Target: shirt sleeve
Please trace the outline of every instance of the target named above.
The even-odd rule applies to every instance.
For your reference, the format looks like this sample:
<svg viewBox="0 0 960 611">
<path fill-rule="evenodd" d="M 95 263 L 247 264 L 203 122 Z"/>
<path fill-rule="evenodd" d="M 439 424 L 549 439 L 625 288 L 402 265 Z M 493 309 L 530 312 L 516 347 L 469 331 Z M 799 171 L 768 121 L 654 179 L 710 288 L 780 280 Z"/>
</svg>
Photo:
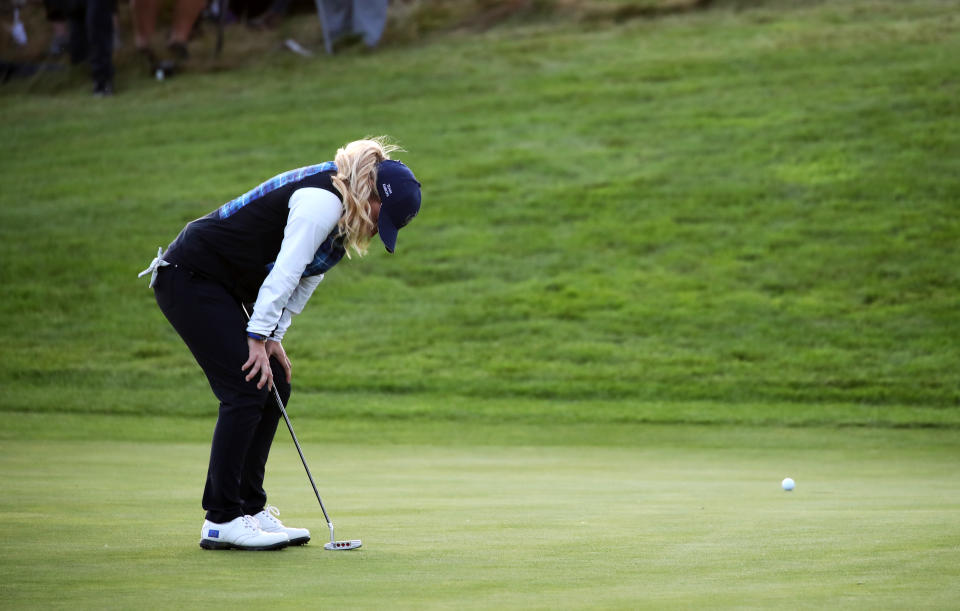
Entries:
<svg viewBox="0 0 960 611">
<path fill-rule="evenodd" d="M 284 307 L 277 325 L 270 339 L 277 341 L 282 340 L 292 321 L 293 315 L 301 313 L 303 308 L 316 288 L 323 279 L 323 273 L 315 276 L 310 276 L 302 278 L 290 298 L 286 306 Z"/>
<path fill-rule="evenodd" d="M 303 271 L 312 260 L 321 244 L 334 229 L 342 213 L 342 203 L 333 193 L 320 188 L 306 187 L 294 192 L 289 201 L 290 210 L 277 260 L 261 286 L 254 307 L 253 314 L 247 326 L 247 331 L 268 336 L 277 328 L 284 308 L 290 305 L 300 311 L 320 280 L 313 281 L 308 291 L 305 287 L 298 295 L 294 304 L 289 303 L 300 285 Z"/>
</svg>

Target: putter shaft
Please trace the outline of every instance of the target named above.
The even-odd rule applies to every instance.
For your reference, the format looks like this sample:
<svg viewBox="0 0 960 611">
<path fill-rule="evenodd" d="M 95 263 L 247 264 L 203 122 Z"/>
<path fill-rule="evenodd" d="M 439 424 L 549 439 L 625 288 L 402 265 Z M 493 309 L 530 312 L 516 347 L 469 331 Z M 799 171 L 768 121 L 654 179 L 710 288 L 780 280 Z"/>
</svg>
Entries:
<svg viewBox="0 0 960 611">
<path fill-rule="evenodd" d="M 301 447 L 276 386 L 272 387 L 273 396 L 278 407 L 297 450 L 299 456 L 307 475 L 329 529 L 330 533 L 330 543 L 328 549 L 354 549 L 360 546 L 360 541 L 351 541 L 338 545 L 335 539 L 334 531 L 334 527 L 326 510 L 311 472 L 306 461 Z M 242 310 L 248 322 L 250 317 L 245 304 L 241 304 Z"/>
<path fill-rule="evenodd" d="M 272 390 L 277 405 L 280 411 L 297 450 L 311 485 L 322 511 L 331 533 L 331 542 L 334 542 L 334 528 L 325 508 L 319 492 L 306 461 L 301 447 L 293 429 L 292 424 L 288 416 L 276 386 L 274 386 Z"/>
</svg>

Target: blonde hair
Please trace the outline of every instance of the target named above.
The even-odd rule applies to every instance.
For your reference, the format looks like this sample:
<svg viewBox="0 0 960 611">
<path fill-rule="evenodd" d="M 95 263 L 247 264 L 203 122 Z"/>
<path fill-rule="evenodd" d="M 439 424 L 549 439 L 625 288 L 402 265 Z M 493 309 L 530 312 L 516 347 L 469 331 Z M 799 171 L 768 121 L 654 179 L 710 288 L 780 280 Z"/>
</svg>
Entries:
<svg viewBox="0 0 960 611">
<path fill-rule="evenodd" d="M 376 175 L 378 163 L 390 158 L 390 153 L 403 149 L 388 142 L 386 136 L 353 141 L 338 149 L 335 158 L 337 173 L 332 178 L 332 183 L 343 197 L 344 213 L 339 220 L 338 227 L 349 259 L 349 250 L 353 249 L 359 256 L 365 255 L 376 224 L 371 217 L 370 204 L 371 197 L 379 198 L 376 186 Z"/>
</svg>

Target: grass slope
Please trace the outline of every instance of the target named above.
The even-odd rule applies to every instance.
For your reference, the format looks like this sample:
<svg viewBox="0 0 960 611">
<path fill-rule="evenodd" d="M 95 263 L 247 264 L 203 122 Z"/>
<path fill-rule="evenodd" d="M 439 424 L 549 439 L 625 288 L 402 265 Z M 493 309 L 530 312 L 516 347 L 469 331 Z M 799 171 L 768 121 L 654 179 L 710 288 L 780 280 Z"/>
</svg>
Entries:
<svg viewBox="0 0 960 611">
<path fill-rule="evenodd" d="M 437 38 L 430 43 L 307 61 L 272 54 L 228 73 L 188 74 L 165 83 L 131 79 L 116 98 L 95 103 L 79 92 L 52 96 L 15 90 L 1 97 L 0 314 L 6 352 L 0 374 L 0 405 L 4 410 L 200 415 L 212 410 L 203 378 L 134 275 L 189 221 L 279 171 L 329 158 L 338 144 L 368 134 L 390 133 L 411 151 L 404 156 L 424 182 L 424 213 L 404 233 L 398 254 L 345 262 L 332 273 L 286 341 L 296 367 L 297 404 L 317 416 L 537 422 L 727 422 L 955 427 L 960 423 L 957 331 L 960 272 L 958 202 L 958 20 L 951 2 L 788 3 L 590 27 L 557 21 Z"/>
</svg>

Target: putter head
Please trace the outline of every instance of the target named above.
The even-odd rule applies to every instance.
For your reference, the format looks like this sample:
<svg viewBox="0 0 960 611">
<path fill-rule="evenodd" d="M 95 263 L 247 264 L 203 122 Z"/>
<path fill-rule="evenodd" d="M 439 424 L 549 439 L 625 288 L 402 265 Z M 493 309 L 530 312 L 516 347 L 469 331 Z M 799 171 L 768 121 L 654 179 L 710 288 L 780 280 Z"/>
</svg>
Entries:
<svg viewBox="0 0 960 611">
<path fill-rule="evenodd" d="M 347 541 L 335 541 L 329 542 L 324 545 L 324 549 L 336 551 L 344 551 L 356 549 L 362 546 L 361 540 L 351 540 Z"/>
</svg>

